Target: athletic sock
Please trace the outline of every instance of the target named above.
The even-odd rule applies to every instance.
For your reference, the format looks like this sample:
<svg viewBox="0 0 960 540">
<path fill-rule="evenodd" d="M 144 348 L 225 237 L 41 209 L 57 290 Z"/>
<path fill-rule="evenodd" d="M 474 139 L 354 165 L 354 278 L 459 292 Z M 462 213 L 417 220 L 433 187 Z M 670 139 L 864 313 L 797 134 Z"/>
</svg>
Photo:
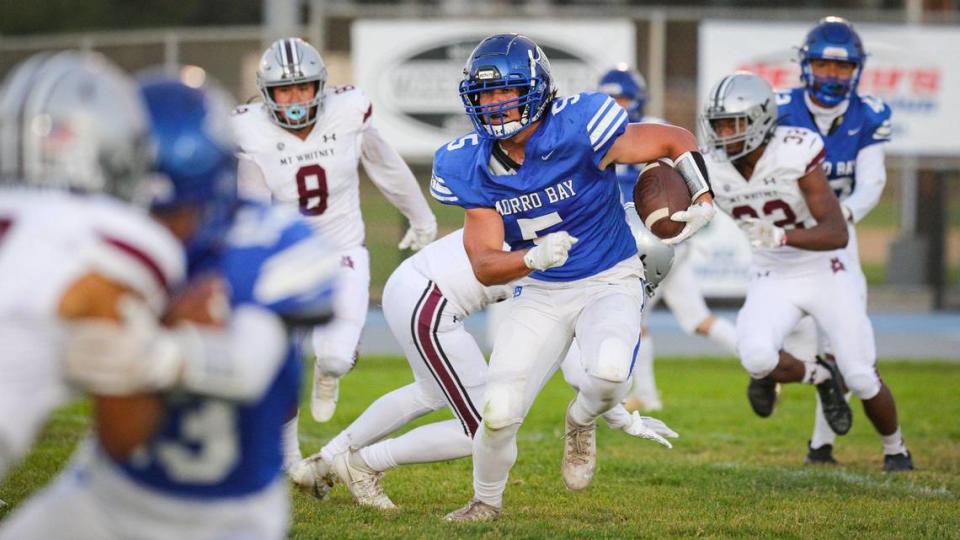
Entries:
<svg viewBox="0 0 960 540">
<path fill-rule="evenodd" d="M 883 451 L 885 455 L 905 454 L 907 450 L 906 446 L 903 440 L 900 427 L 898 426 L 895 432 L 890 435 L 882 435 Z"/>
</svg>

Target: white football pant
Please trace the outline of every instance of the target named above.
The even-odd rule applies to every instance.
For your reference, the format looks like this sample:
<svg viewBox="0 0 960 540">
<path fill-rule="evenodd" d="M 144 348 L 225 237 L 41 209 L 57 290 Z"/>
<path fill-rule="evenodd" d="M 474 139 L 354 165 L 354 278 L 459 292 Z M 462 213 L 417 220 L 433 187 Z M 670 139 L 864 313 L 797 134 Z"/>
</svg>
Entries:
<svg viewBox="0 0 960 540">
<path fill-rule="evenodd" d="M 786 338 L 797 325 L 804 314 L 809 314 L 815 322 L 818 332 L 824 334 L 832 346 L 839 369 L 848 387 L 862 399 L 870 399 L 880 391 L 880 382 L 875 369 L 876 355 L 873 330 L 861 300 L 857 278 L 848 271 L 843 256 L 826 259 L 805 271 L 794 274 L 786 274 L 775 271 L 753 272 L 744 306 L 740 310 L 737 321 L 738 351 L 743 367 L 755 378 L 765 377 L 777 366 Z"/>
<path fill-rule="evenodd" d="M 124 475 L 87 440 L 77 450 L 70 465 L 50 484 L 5 519 L 0 529 L 0 540 L 33 540 L 61 538 L 75 540 L 119 540 L 135 538 L 139 540 L 227 540 L 284 539 L 289 526 L 290 506 L 287 482 L 282 476 L 260 492 L 240 498 L 206 499 L 178 498 L 140 486 Z"/>
<path fill-rule="evenodd" d="M 516 433 L 540 390 L 563 359 L 575 334 L 583 355 L 582 363 L 587 375 L 570 410 L 571 415 L 579 424 L 588 424 L 620 402 L 626 393 L 637 348 L 643 303 L 642 266 L 637 257 L 630 257 L 608 270 L 589 278 L 573 282 L 559 283 L 525 279 L 520 282 L 520 295 L 514 298 L 509 315 L 499 329 L 488 371 L 487 391 L 482 411 L 483 427 L 474 438 L 474 495 L 485 503 L 500 506 L 509 471 L 517 457 Z"/>
<path fill-rule="evenodd" d="M 335 318 L 327 324 L 314 329 L 312 335 L 312 344 L 316 359 L 316 368 L 329 375 L 341 377 L 352 369 L 361 334 L 367 315 L 369 304 L 370 271 L 369 253 L 367 249 L 361 246 L 343 252 L 341 270 L 334 298 Z"/>
</svg>

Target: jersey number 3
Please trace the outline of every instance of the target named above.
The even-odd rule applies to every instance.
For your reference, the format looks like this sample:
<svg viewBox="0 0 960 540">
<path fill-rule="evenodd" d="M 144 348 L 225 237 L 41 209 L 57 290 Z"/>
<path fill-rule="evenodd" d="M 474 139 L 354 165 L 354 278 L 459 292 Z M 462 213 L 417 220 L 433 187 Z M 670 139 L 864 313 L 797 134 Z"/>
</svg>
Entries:
<svg viewBox="0 0 960 540">
<path fill-rule="evenodd" d="M 300 213 L 306 216 L 317 216 L 323 214 L 327 208 L 328 190 L 325 170 L 317 164 L 303 166 L 297 171 L 296 176 Z"/>
</svg>

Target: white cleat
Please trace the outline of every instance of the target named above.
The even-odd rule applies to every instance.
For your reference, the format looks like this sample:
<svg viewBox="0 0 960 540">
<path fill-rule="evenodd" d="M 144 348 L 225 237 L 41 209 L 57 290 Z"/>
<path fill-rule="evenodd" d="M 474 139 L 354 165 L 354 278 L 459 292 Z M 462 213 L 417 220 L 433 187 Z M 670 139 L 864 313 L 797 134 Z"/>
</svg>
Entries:
<svg viewBox="0 0 960 540">
<path fill-rule="evenodd" d="M 561 470 L 563 479 L 567 488 L 574 491 L 582 490 L 589 486 L 595 473 L 597 465 L 596 446 L 596 424 L 585 426 L 575 423 L 570 416 L 569 411 L 572 401 L 566 413 L 565 425 L 566 429 L 564 451 Z"/>
<path fill-rule="evenodd" d="M 315 367 L 311 401 L 311 413 L 315 421 L 323 423 L 329 421 L 333 416 L 335 411 L 338 398 L 339 388 L 339 378 L 334 376 L 327 375 Z"/>
<path fill-rule="evenodd" d="M 333 469 L 337 476 L 348 488 L 357 503 L 362 506 L 377 508 L 383 510 L 392 510 L 398 508 L 384 492 L 381 482 L 383 474 L 370 468 L 356 451 L 351 450 L 337 455 L 334 459 Z"/>
<path fill-rule="evenodd" d="M 323 459 L 319 452 L 296 463 L 287 469 L 287 475 L 300 490 L 320 500 L 325 498 L 336 481 L 336 476 L 332 469 L 332 464 Z"/>
<path fill-rule="evenodd" d="M 471 499 L 464 507 L 445 515 L 444 520 L 448 522 L 487 522 L 499 519 L 501 512 L 501 508 L 487 504 L 477 499 Z"/>
</svg>

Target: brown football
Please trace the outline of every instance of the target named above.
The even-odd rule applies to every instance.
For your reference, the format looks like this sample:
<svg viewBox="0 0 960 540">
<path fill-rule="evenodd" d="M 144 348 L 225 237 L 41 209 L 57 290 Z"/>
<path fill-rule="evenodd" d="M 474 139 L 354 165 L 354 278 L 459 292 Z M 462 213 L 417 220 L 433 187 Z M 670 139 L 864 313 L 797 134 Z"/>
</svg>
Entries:
<svg viewBox="0 0 960 540">
<path fill-rule="evenodd" d="M 668 162 L 661 160 L 646 164 L 634 188 L 633 197 L 636 211 L 648 229 L 661 239 L 671 238 L 680 233 L 685 224 L 669 219 L 674 213 L 688 208 L 692 202 L 689 191 L 683 178 Z"/>
</svg>

